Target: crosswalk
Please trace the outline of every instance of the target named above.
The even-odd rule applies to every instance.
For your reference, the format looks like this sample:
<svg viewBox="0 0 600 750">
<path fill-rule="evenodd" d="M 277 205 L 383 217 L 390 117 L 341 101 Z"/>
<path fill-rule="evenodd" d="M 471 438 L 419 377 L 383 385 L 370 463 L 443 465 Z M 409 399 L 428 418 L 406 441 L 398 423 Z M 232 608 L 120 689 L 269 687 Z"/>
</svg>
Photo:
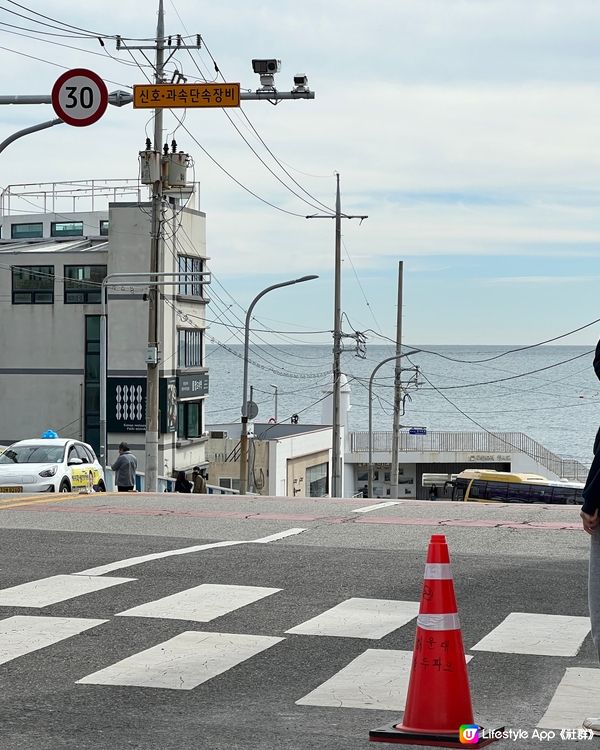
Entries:
<svg viewBox="0 0 600 750">
<path fill-rule="evenodd" d="M 404 709 L 413 652 L 405 649 L 376 648 L 376 642 L 403 628 L 413 629 L 420 602 L 362 597 L 349 597 L 295 625 L 268 634 L 195 629 L 193 623 L 213 623 L 245 607 L 268 607 L 274 623 L 284 589 L 259 586 L 203 583 L 111 614 L 104 619 L 33 614 L 12 615 L 0 620 L 0 665 L 76 637 L 93 628 L 99 640 L 109 622 L 113 626 L 126 618 L 134 618 L 171 621 L 171 628 L 181 624 L 181 632 L 102 667 L 75 680 L 76 685 L 116 686 L 189 691 L 269 650 L 280 648 L 296 639 L 318 638 L 326 649 L 328 639 L 343 639 L 353 650 L 353 656 L 317 685 L 298 685 L 294 701 L 296 705 L 400 712 Z M 490 653 L 563 660 L 562 675 L 542 715 L 536 717 L 539 728 L 578 727 L 588 705 L 592 715 L 600 704 L 600 669 L 577 667 L 567 661 L 576 658 L 590 629 L 589 618 L 537 613 L 511 612 L 476 643 L 464 642 L 471 671 Z M 93 575 L 87 574 L 57 575 L 0 590 L 0 607 L 38 609 L 78 600 L 78 613 L 94 594 L 115 586 L 124 592 L 135 591 L 137 579 Z M 367 649 L 361 640 L 373 641 Z"/>
</svg>

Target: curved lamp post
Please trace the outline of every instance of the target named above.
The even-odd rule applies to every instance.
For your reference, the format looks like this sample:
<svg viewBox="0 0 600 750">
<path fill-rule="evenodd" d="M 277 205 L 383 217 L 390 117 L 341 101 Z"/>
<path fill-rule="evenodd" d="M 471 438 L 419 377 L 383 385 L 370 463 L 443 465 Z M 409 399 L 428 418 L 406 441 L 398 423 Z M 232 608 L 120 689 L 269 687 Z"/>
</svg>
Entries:
<svg viewBox="0 0 600 750">
<path fill-rule="evenodd" d="M 372 390 L 374 377 L 379 369 L 385 364 L 420 352 L 419 348 L 406 353 L 391 356 L 381 361 L 373 370 L 369 379 L 368 396 L 368 485 L 368 497 L 373 497 L 373 475 L 372 452 Z M 392 471 L 395 469 L 392 466 Z"/>
<path fill-rule="evenodd" d="M 249 330 L 250 326 L 251 315 L 255 305 L 261 298 L 269 292 L 279 288 L 297 284 L 318 278 L 318 275 L 309 275 L 276 284 L 270 286 L 261 291 L 253 300 L 248 309 L 245 321 L 244 356 L 243 383 L 243 394 L 241 412 L 241 423 L 242 427 L 240 443 L 241 454 L 240 455 L 240 494 L 244 495 L 247 491 L 248 467 L 248 401 L 247 397 L 248 385 Z"/>
</svg>

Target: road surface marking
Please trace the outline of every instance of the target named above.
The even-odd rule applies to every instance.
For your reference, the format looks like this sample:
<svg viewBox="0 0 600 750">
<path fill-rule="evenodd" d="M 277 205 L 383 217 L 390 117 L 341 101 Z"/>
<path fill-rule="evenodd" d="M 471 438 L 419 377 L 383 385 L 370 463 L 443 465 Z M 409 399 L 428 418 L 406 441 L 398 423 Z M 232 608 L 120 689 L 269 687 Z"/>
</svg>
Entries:
<svg viewBox="0 0 600 750">
<path fill-rule="evenodd" d="M 412 652 L 399 650 L 368 649 L 328 680 L 295 703 L 299 705 L 307 705 L 342 708 L 350 708 L 404 711 L 412 662 Z M 468 661 L 473 657 L 467 656 Z"/>
<path fill-rule="evenodd" d="M 135 686 L 179 690 L 190 690 L 285 639 L 280 637 L 234 634 L 214 632 L 188 631 L 148 649 L 133 655 L 106 668 L 82 678 L 78 683 L 85 684 Z"/>
<path fill-rule="evenodd" d="M 250 604 L 280 591 L 282 589 L 236 585 L 203 584 L 180 592 L 118 613 L 119 616 L 126 616 L 188 620 L 199 622 L 209 622 L 230 612 Z"/>
<path fill-rule="evenodd" d="M 51 645 L 107 622 L 107 620 L 98 619 L 26 616 L 14 616 L 0 621 L 0 665 L 16 658 Z"/>
<path fill-rule="evenodd" d="M 280 539 L 303 532 L 305 529 L 295 528 L 255 540 L 229 541 L 223 541 L 164 551 L 126 559 L 78 572 L 73 575 L 80 575 L 101 576 L 107 573 L 151 561 L 168 557 L 193 553 L 222 547 L 233 546 L 256 543 L 266 543 Z"/>
<path fill-rule="evenodd" d="M 133 578 L 101 578 L 89 576 L 73 575 L 58 575 L 29 582 L 0 590 L 0 606 L 29 607 L 39 608 L 114 586 L 137 580 Z"/>
<path fill-rule="evenodd" d="M 417 616 L 419 609 L 419 602 L 358 598 L 351 598 L 307 621 L 286 631 L 286 633 L 312 635 L 378 639 L 405 625 Z"/>
<path fill-rule="evenodd" d="M 590 621 L 588 617 L 513 612 L 508 615 L 503 622 L 470 649 L 495 652 L 555 656 L 576 656 L 590 628 Z"/>
<path fill-rule="evenodd" d="M 380 503 L 351 510 L 354 513 L 365 513 L 400 504 L 398 501 L 389 501 Z"/>
<path fill-rule="evenodd" d="M 280 532 L 261 538 L 255 540 L 251 540 L 243 543 L 264 544 L 279 540 L 291 536 L 299 534 L 307 530 L 303 528 L 292 528 L 285 531 Z"/>
<path fill-rule="evenodd" d="M 598 715 L 600 704 L 600 669 L 594 668 L 575 668 L 567 668 L 567 669 L 542 718 L 537 726 L 541 728 L 581 728 L 583 718 Z"/>
<path fill-rule="evenodd" d="M 19 507 L 43 504 L 55 504 L 61 502 L 72 500 L 79 500 L 91 498 L 89 494 L 71 493 L 73 494 L 64 493 L 54 494 L 49 496 L 46 494 L 39 498 L 29 495 L 18 501 L 10 500 L 2 498 L 0 501 L 0 510 L 9 509 Z"/>
</svg>

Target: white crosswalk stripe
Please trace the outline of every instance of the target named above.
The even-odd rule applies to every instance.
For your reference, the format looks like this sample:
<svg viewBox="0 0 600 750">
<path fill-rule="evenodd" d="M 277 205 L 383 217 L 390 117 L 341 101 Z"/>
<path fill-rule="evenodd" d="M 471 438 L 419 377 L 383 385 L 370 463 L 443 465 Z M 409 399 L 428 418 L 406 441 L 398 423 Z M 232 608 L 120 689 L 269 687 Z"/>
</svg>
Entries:
<svg viewBox="0 0 600 750">
<path fill-rule="evenodd" d="M 557 615 L 514 612 L 508 615 L 505 620 L 470 649 L 508 653 L 555 656 L 576 656 L 590 628 L 589 618 Z"/>
<path fill-rule="evenodd" d="M 133 578 L 104 578 L 91 576 L 71 575 L 57 575 L 37 580 L 0 590 L 0 606 L 42 608 L 60 602 L 117 585 L 137 580 Z"/>
<path fill-rule="evenodd" d="M 404 710 L 412 662 L 412 651 L 375 649 L 368 649 L 330 679 L 296 702 L 300 705 L 306 705 L 341 708 L 351 708 L 399 711 Z M 469 655 L 465 658 L 468 662 L 473 657 Z"/>
<path fill-rule="evenodd" d="M 198 586 L 118 613 L 119 616 L 128 616 L 188 620 L 200 622 L 208 622 L 280 591 L 281 589 L 249 586 L 202 584 Z"/>
<path fill-rule="evenodd" d="M 24 655 L 46 647 L 107 622 L 107 620 L 95 619 L 32 616 L 14 616 L 0 621 L 0 665 Z"/>
<path fill-rule="evenodd" d="M 125 659 L 104 669 L 82 678 L 78 682 L 84 684 L 134 686 L 178 690 L 190 690 L 202 683 L 222 673 L 283 640 L 279 637 L 189 631 Z"/>
<path fill-rule="evenodd" d="M 341 603 L 321 614 L 285 632 L 295 634 L 378 639 L 403 626 L 418 615 L 419 606 L 418 602 L 359 598 L 351 598 Z"/>
<path fill-rule="evenodd" d="M 582 719 L 588 716 L 600 716 L 600 669 L 582 668 L 567 668 L 563 677 L 544 715 L 537 726 L 541 728 L 570 728 L 581 727 Z"/>
</svg>

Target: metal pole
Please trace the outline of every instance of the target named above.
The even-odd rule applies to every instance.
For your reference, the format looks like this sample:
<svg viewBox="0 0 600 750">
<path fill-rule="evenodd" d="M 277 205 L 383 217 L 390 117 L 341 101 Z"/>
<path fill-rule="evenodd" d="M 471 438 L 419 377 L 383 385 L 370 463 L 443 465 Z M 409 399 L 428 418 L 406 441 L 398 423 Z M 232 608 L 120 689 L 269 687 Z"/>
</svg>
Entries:
<svg viewBox="0 0 600 750">
<path fill-rule="evenodd" d="M 46 129 L 56 125 L 65 123 L 62 119 L 58 118 L 52 120 L 43 122 L 18 131 L 10 136 L 0 143 L 0 153 L 8 146 L 16 140 L 26 135 Z"/>
<path fill-rule="evenodd" d="M 106 400 L 107 386 L 107 361 L 108 355 L 106 298 L 107 292 L 107 277 L 102 281 L 101 288 L 101 306 L 100 329 L 100 431 L 99 439 L 100 445 L 100 452 L 99 461 L 104 471 L 107 465 L 107 454 L 108 450 L 107 441 L 107 428 L 106 424 L 107 408 Z"/>
<path fill-rule="evenodd" d="M 147 365 L 147 404 L 145 454 L 145 491 L 156 492 L 158 483 L 158 412 L 159 390 L 159 334 L 158 285 L 150 284 L 149 291 L 148 344 Z M 155 274 L 160 270 L 161 264 L 160 250 L 162 210 L 162 170 L 160 170 L 158 180 L 153 183 L 152 202 L 150 271 Z M 158 18 L 156 39 L 155 82 L 160 84 L 163 79 L 164 57 L 164 17 L 163 0 L 159 0 Z M 163 110 L 159 108 L 154 111 L 154 150 L 161 154 L 163 121 Z"/>
<path fill-rule="evenodd" d="M 373 474 L 372 451 L 372 392 L 373 382 L 375 375 L 381 366 L 391 361 L 421 352 L 419 348 L 403 354 L 395 355 L 387 358 L 378 363 L 372 372 L 369 380 L 368 395 L 368 496 L 373 497 Z"/>
<path fill-rule="evenodd" d="M 276 289 L 300 283 L 318 278 L 318 275 L 309 275 L 300 278 L 272 285 L 261 291 L 252 301 L 248 309 L 245 320 L 244 350 L 243 371 L 243 390 L 241 412 L 240 462 L 240 486 L 239 495 L 247 494 L 248 461 L 248 433 L 247 429 L 248 417 L 248 413 L 247 409 L 248 403 L 248 370 L 249 348 L 249 338 L 251 314 L 257 302 L 265 295 L 269 292 Z"/>
<path fill-rule="evenodd" d="M 340 176 L 337 172 L 336 180 L 335 247 L 334 313 L 333 354 L 333 408 L 332 423 L 332 497 L 340 497 L 342 493 L 341 460 L 341 429 L 340 422 L 341 400 L 341 217 Z"/>
<path fill-rule="evenodd" d="M 391 486 L 391 497 L 397 499 L 399 495 L 398 476 L 399 441 L 400 415 L 402 402 L 401 375 L 402 371 L 400 358 L 402 345 L 402 305 L 403 283 L 403 262 L 399 260 L 398 273 L 397 327 L 396 330 L 396 362 L 395 367 L 394 390 L 393 426 L 392 437 L 391 472 L 390 474 Z"/>
</svg>

